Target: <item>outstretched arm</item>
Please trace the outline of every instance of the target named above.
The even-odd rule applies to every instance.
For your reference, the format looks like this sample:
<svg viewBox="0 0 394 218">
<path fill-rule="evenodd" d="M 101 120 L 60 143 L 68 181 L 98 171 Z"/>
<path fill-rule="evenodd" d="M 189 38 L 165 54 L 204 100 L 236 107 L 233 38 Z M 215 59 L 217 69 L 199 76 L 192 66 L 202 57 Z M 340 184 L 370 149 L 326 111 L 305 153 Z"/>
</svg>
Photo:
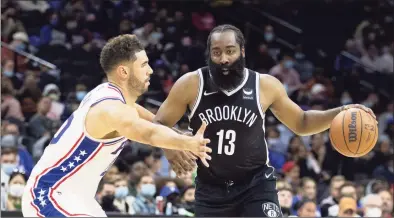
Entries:
<svg viewBox="0 0 394 218">
<path fill-rule="evenodd" d="M 202 137 L 205 126 L 203 123 L 200 133 L 193 137 L 191 137 L 179 134 L 167 127 L 150 122 L 140 117 L 135 107 L 124 104 L 118 101 L 104 101 L 97 105 L 89 111 L 87 122 L 90 122 L 100 120 L 101 124 L 100 125 L 106 129 L 106 132 L 111 132 L 115 131 L 131 140 L 158 147 L 181 150 L 186 150 L 196 152 L 203 157 L 205 157 L 205 152 L 210 152 L 210 150 L 204 145 L 210 141 Z"/>
<path fill-rule="evenodd" d="M 332 121 L 335 117 L 338 114 L 342 111 L 354 107 L 361 108 L 369 113 L 374 116 L 372 110 L 361 105 L 350 105 L 327 110 L 323 111 L 319 111 L 315 110 L 304 111 L 295 103 L 289 98 L 281 82 L 274 77 L 265 74 L 263 80 L 261 74 L 260 79 L 260 87 L 268 87 L 264 90 L 270 90 L 271 95 L 271 104 L 270 108 L 274 115 L 284 124 L 295 133 L 302 136 L 315 134 L 327 130 L 330 126 Z M 262 90 L 259 91 L 262 93 Z"/>
</svg>

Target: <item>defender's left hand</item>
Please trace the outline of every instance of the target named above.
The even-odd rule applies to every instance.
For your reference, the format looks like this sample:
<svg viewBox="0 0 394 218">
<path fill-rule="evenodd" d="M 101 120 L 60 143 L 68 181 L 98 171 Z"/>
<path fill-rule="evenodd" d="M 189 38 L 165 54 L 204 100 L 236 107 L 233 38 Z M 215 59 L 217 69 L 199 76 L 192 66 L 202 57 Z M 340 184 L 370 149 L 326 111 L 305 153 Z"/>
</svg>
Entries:
<svg viewBox="0 0 394 218">
<path fill-rule="evenodd" d="M 342 110 L 347 110 L 351 108 L 358 108 L 363 110 L 370 114 L 376 121 L 376 117 L 373 111 L 369 108 L 363 105 L 359 104 L 349 104 L 351 105 L 347 105 L 343 106 Z"/>
</svg>

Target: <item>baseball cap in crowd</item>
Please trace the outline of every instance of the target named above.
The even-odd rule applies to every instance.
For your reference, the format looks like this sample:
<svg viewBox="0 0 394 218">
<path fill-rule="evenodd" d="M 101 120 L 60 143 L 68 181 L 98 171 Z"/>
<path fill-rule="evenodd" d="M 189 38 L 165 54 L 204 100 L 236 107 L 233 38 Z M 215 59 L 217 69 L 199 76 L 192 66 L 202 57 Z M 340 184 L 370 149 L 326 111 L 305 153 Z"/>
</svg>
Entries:
<svg viewBox="0 0 394 218">
<path fill-rule="evenodd" d="M 344 214 L 347 211 L 351 210 L 351 214 L 355 213 L 357 209 L 357 205 L 356 200 L 350 197 L 343 197 L 340 199 L 339 206 L 339 211 L 343 213 L 340 214 Z"/>
<path fill-rule="evenodd" d="M 160 196 L 167 197 L 172 194 L 178 194 L 179 196 L 180 192 L 179 189 L 175 187 L 164 186 L 161 190 L 160 192 Z"/>
<path fill-rule="evenodd" d="M 295 166 L 295 162 L 293 161 L 289 161 L 285 163 L 282 168 L 282 172 L 285 173 L 286 173 L 292 170 Z"/>
</svg>

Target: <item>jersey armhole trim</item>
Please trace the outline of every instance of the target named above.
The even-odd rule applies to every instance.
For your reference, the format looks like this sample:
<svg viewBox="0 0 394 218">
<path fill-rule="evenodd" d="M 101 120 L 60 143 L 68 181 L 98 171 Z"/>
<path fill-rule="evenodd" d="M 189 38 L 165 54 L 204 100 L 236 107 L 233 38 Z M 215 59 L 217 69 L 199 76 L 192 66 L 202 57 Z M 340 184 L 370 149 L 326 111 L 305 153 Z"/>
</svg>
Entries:
<svg viewBox="0 0 394 218">
<path fill-rule="evenodd" d="M 120 101 L 125 104 L 125 102 L 121 99 L 117 97 L 104 97 L 102 98 L 101 98 L 97 100 L 89 106 L 92 107 L 93 107 L 99 103 L 106 100 L 116 100 Z"/>
<path fill-rule="evenodd" d="M 260 74 L 259 74 L 255 72 L 256 76 L 256 101 L 258 109 L 263 120 L 264 118 L 265 120 L 265 114 L 260 101 Z"/>
<path fill-rule="evenodd" d="M 202 73 L 201 68 L 199 68 L 197 73 L 199 77 L 199 85 L 198 94 L 196 99 L 192 107 L 191 113 L 190 113 L 188 117 L 190 121 L 199 105 L 201 98 L 203 90 L 204 84 L 203 76 Z"/>
</svg>

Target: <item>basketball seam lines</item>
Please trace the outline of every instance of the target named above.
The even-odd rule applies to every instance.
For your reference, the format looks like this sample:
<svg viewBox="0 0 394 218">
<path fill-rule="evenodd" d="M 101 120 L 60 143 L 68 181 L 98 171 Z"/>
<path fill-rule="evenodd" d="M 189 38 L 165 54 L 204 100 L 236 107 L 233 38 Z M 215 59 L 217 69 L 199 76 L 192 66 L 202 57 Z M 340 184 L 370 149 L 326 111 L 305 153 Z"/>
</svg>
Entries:
<svg viewBox="0 0 394 218">
<path fill-rule="evenodd" d="M 347 144 L 345 135 L 345 131 L 344 122 L 346 115 L 347 111 L 345 111 L 345 114 L 343 116 L 342 126 L 343 132 L 343 136 L 345 144 L 347 148 L 351 153 L 355 154 L 355 153 L 351 151 Z"/>
<path fill-rule="evenodd" d="M 372 141 L 371 145 L 368 146 L 367 149 L 365 149 L 362 153 L 362 154 L 368 150 L 371 146 L 375 146 L 373 145 L 377 143 L 373 143 L 375 140 L 377 129 L 378 128 L 375 128 L 374 135 L 374 137 Z"/>
<path fill-rule="evenodd" d="M 362 116 L 361 112 L 359 111 L 361 123 L 361 132 L 359 140 L 359 144 L 355 154 L 357 154 L 359 150 L 362 138 L 363 131 L 363 127 Z"/>
</svg>

